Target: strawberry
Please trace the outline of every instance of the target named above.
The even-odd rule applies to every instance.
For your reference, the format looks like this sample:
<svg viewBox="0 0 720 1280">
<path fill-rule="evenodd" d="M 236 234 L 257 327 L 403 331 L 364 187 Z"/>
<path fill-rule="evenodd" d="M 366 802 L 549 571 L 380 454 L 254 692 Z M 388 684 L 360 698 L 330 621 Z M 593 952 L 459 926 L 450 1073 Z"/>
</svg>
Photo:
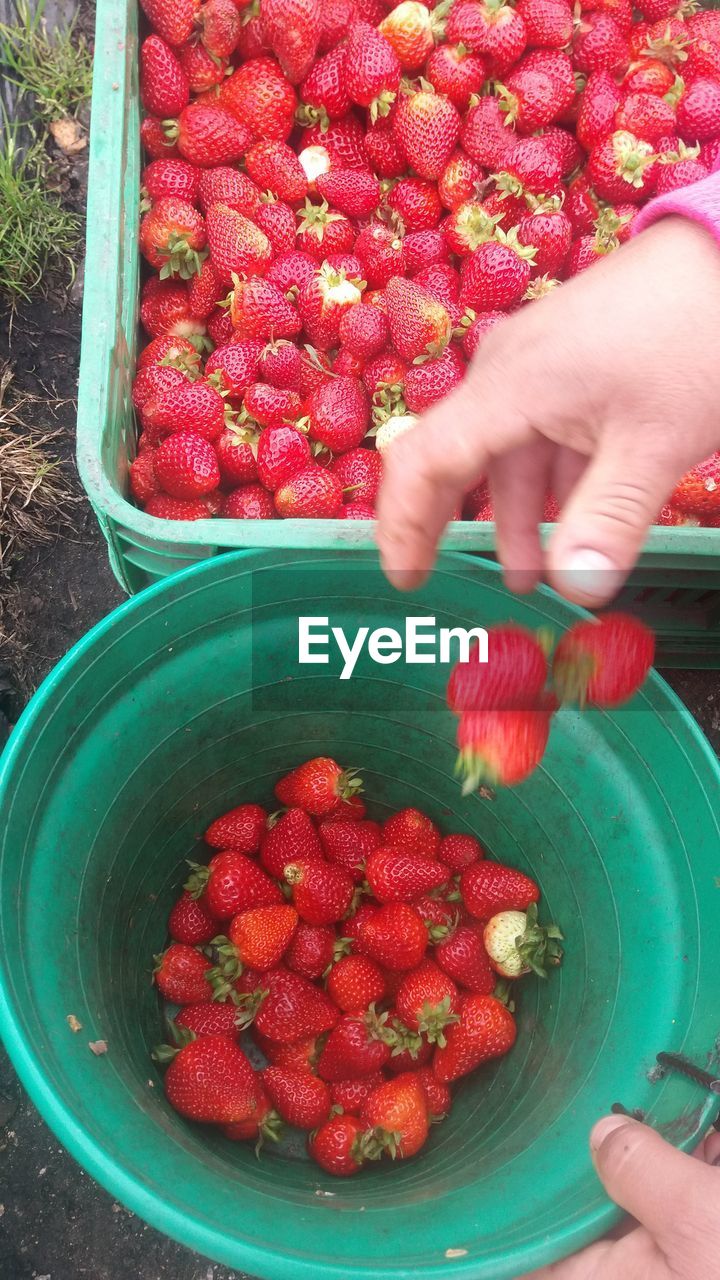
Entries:
<svg viewBox="0 0 720 1280">
<path fill-rule="evenodd" d="M 215 451 L 211 444 L 202 436 L 189 432 L 178 431 L 167 437 L 158 447 L 155 457 L 155 473 L 158 481 L 164 491 L 174 498 L 190 498 L 202 496 L 217 488 L 220 482 L 220 474 Z"/>
<path fill-rule="evenodd" d="M 471 866 L 462 873 L 460 881 L 460 893 L 466 908 L 470 914 L 481 920 L 486 920 L 503 911 L 524 911 L 539 900 L 539 890 L 534 881 L 519 871 L 491 861 L 482 861 Z"/>
<path fill-rule="evenodd" d="M 310 396 L 307 403 L 309 437 L 336 453 L 344 453 L 359 446 L 369 427 L 369 406 L 363 386 L 356 378 L 339 376 L 322 386 Z"/>
<path fill-rule="evenodd" d="M 441 842 L 438 856 L 441 863 L 443 863 L 453 871 L 460 871 L 485 857 L 484 850 L 477 838 L 471 835 L 458 833 L 445 836 Z"/>
<path fill-rule="evenodd" d="M 404 238 L 404 247 L 408 271 L 411 276 L 415 276 L 433 266 L 441 264 L 447 264 L 450 254 L 449 246 L 443 229 L 437 228 L 410 232 Z"/>
<path fill-rule="evenodd" d="M 462 151 L 456 151 L 450 158 L 438 182 L 438 195 L 445 208 L 453 211 L 472 200 L 477 192 L 483 177 L 483 171 L 477 163 Z"/>
<path fill-rule="evenodd" d="M 352 504 L 361 503 L 372 507 L 377 497 L 382 476 L 382 459 L 374 450 L 363 448 L 351 449 L 333 460 L 330 469 L 342 485 L 344 491 Z"/>
<path fill-rule="evenodd" d="M 523 217 L 518 226 L 518 239 L 521 244 L 533 248 L 535 263 L 532 273 L 534 277 L 541 275 L 558 276 L 568 255 L 572 240 L 572 225 L 568 217 L 560 210 L 544 212 L 540 210 Z"/>
<path fill-rule="evenodd" d="M 547 966 L 561 964 L 562 950 L 559 944 L 563 937 L 556 925 L 545 927 L 539 925 L 537 905 L 532 903 L 527 912 L 505 911 L 497 914 L 489 920 L 484 929 L 484 942 L 492 966 L 502 978 L 516 979 L 532 971 L 539 977 L 547 977 Z"/>
<path fill-rule="evenodd" d="M 250 177 L 261 190 L 271 192 L 280 199 L 291 204 L 300 203 L 307 195 L 307 179 L 294 151 L 287 143 L 277 140 L 261 140 L 253 145 L 248 151 L 245 158 L 245 166 Z"/>
<path fill-rule="evenodd" d="M 317 1069 L 319 1076 L 328 1083 L 373 1074 L 382 1068 L 389 1061 L 394 1035 L 386 1025 L 387 1014 L 377 1015 L 372 1007 L 365 1013 L 343 1014 L 331 1031 L 318 1060 Z"/>
<path fill-rule="evenodd" d="M 303 137 L 303 149 L 319 148 L 324 152 L 323 163 L 318 166 L 320 155 L 316 156 L 315 177 L 332 167 L 366 169 L 367 161 L 364 149 L 364 130 L 358 119 L 354 115 L 350 114 L 337 120 L 332 121 L 324 131 L 321 125 L 313 125 L 305 131 Z M 299 157 L 303 164 L 303 151 Z M 308 173 L 308 180 L 312 181 Z"/>
<path fill-rule="evenodd" d="M 377 404 L 385 397 L 392 397 L 395 392 L 401 393 L 408 366 L 390 349 L 368 363 L 363 371 L 362 380 L 368 392 L 373 398 L 373 403 Z"/>
<path fill-rule="evenodd" d="M 349 874 L 337 865 L 315 860 L 295 860 L 284 867 L 284 878 L 291 887 L 293 903 L 300 917 L 309 924 L 328 925 L 339 921 L 345 914 L 350 906 L 353 893 L 353 882 Z"/>
<path fill-rule="evenodd" d="M 567 178 L 579 167 L 584 159 L 584 152 L 577 139 L 569 130 L 555 123 L 543 131 L 542 136 L 545 145 L 560 160 L 562 177 Z"/>
<path fill-rule="evenodd" d="M 409 360 L 425 355 L 440 355 L 451 337 L 451 321 L 447 309 L 425 290 L 414 282 L 398 277 L 389 281 L 386 289 L 387 315 L 393 345 L 400 355 Z"/>
<path fill-rule="evenodd" d="M 400 219 L 402 225 L 406 231 L 421 231 L 438 226 L 442 213 L 442 207 L 435 182 L 417 177 L 406 177 L 399 180 L 392 189 L 388 197 L 388 205 Z"/>
<path fill-rule="evenodd" d="M 387 1065 L 387 1069 L 396 1075 L 415 1071 L 431 1061 L 433 1054 L 433 1045 L 424 1037 L 416 1033 L 410 1032 L 408 1028 L 403 1028 L 402 1024 L 396 1021 L 394 1027 L 398 1038 L 398 1042 Z"/>
<path fill-rule="evenodd" d="M 314 1073 L 315 1067 L 324 1039 L 324 1035 L 316 1035 L 301 1038 L 294 1042 L 281 1043 L 264 1036 L 253 1024 L 252 1037 L 269 1063 L 287 1070 L 300 1071 Z"/>
<path fill-rule="evenodd" d="M 183 1027 L 194 1033 L 195 1037 L 214 1035 L 226 1035 L 237 1041 L 239 1038 L 241 1029 L 238 1023 L 238 1008 L 231 1002 L 225 1003 L 203 1003 L 186 1005 L 176 1014 L 175 1027 Z"/>
<path fill-rule="evenodd" d="M 456 144 L 462 124 L 460 115 L 450 99 L 434 92 L 421 91 L 414 94 L 405 94 L 401 96 L 393 125 L 394 133 L 410 164 L 417 174 L 428 179 L 439 179 Z"/>
<path fill-rule="evenodd" d="M 457 714 L 470 711 L 499 710 L 537 706 L 547 679 L 548 669 L 545 654 L 536 636 L 524 628 L 513 625 L 491 627 L 488 633 L 487 662 L 481 662 L 478 646 L 473 646 L 467 661 L 456 662 L 449 679 L 446 694 L 449 707 Z"/>
<path fill-rule="evenodd" d="M 401 76 L 401 64 L 391 44 L 383 34 L 366 22 L 358 21 L 351 30 L 345 47 L 346 51 L 345 71 L 346 87 L 351 101 L 359 106 L 369 108 L 371 121 L 375 121 L 379 115 L 386 115 L 397 93 Z"/>
<path fill-rule="evenodd" d="M 440 44 L 429 56 L 425 72 L 425 77 L 437 94 L 444 94 L 460 112 L 466 111 L 473 95 L 478 94 L 487 76 L 487 62 L 476 53 L 472 53 L 462 44 Z"/>
<path fill-rule="evenodd" d="M 563 0 L 518 0 L 517 9 L 523 18 L 525 25 L 529 44 L 534 47 L 563 49 L 570 43 L 573 33 L 573 8 Z"/>
<path fill-rule="evenodd" d="M 403 977 L 398 989 L 396 1000 L 397 1013 L 404 1024 L 413 1031 L 424 1033 L 431 1043 L 445 1044 L 444 1028 L 456 1020 L 459 1001 L 458 989 L 452 979 L 431 960 L 426 960 L 415 971 Z"/>
<path fill-rule="evenodd" d="M 456 207 L 445 222 L 443 228 L 447 242 L 452 252 L 461 257 L 466 257 L 473 253 L 479 246 L 495 239 L 495 233 L 500 220 L 500 215 L 492 215 L 487 212 L 483 204 L 472 201 L 468 201 Z"/>
<path fill-rule="evenodd" d="M 129 466 L 129 481 L 131 494 L 139 504 L 143 505 L 160 494 L 160 486 L 155 474 L 154 461 L 154 449 L 150 448 L 139 454 Z"/>
<path fill-rule="evenodd" d="M 405 267 L 402 238 L 382 223 L 371 223 L 360 232 L 355 244 L 355 251 L 363 264 L 363 272 L 369 286 L 374 289 L 383 289 L 392 277 L 404 275 Z"/>
<path fill-rule="evenodd" d="M 330 1090 L 325 1082 L 306 1071 L 295 1071 L 278 1067 L 271 1066 L 264 1069 L 261 1074 L 262 1084 L 283 1121 L 295 1127 L 303 1129 L 313 1129 L 322 1124 L 328 1117 L 331 1105 Z"/>
<path fill-rule="evenodd" d="M 256 139 L 270 139 L 286 141 L 293 130 L 297 98 L 294 90 L 276 61 L 270 57 L 261 56 L 244 62 L 228 77 L 220 88 L 219 102 L 241 122 L 247 127 Z"/>
<path fill-rule="evenodd" d="M 392 127 L 392 118 L 388 116 L 379 118 L 367 131 L 364 138 L 364 150 L 366 158 L 374 172 L 382 179 L 394 179 L 403 176 L 407 170 L 407 163 L 404 153 L 398 143 Z"/>
<path fill-rule="evenodd" d="M 256 1108 L 255 1078 L 251 1065 L 243 1052 L 230 1036 L 213 1035 L 202 1037 L 184 1046 L 170 1064 L 165 1076 L 164 1087 L 169 1104 L 186 1118 L 203 1123 L 226 1124 L 247 1120 Z"/>
<path fill-rule="evenodd" d="M 360 302 L 362 295 L 356 284 L 346 277 L 345 271 L 336 271 L 326 260 L 301 291 L 298 304 L 299 312 L 308 337 L 316 349 L 325 351 L 338 346 L 341 320 L 347 310 Z"/>
<path fill-rule="evenodd" d="M 259 484 L 247 484 L 233 490 L 223 501 L 221 513 L 223 517 L 241 519 L 275 519 L 277 514 L 271 497 L 265 489 Z"/>
<path fill-rule="evenodd" d="M 270 342 L 264 347 L 259 361 L 258 372 L 259 379 L 278 388 L 298 391 L 300 383 L 301 355 L 299 348 L 293 343 L 285 340 Z"/>
<path fill-rule="evenodd" d="M 317 189 L 323 200 L 349 218 L 364 219 L 370 216 L 377 207 L 380 201 L 381 194 L 379 181 L 375 175 L 365 170 L 334 168 L 327 173 L 319 176 L 316 183 Z"/>
<path fill-rule="evenodd" d="M 461 43 L 472 52 L 485 55 L 490 61 L 490 73 L 495 77 L 503 73 L 520 58 L 527 44 L 527 32 L 522 15 L 508 4 L 490 0 L 490 3 L 464 3 L 455 5 L 448 18 L 446 29 L 447 39 L 452 42 Z"/>
<path fill-rule="evenodd" d="M 141 322 L 147 333 L 154 337 L 165 335 L 188 335 L 201 332 L 203 328 L 202 322 L 190 313 L 190 302 L 187 283 L 177 277 L 162 279 L 153 275 L 143 285 L 141 298 L 140 315 Z"/>
<path fill-rule="evenodd" d="M 208 337 L 216 348 L 225 346 L 232 341 L 234 332 L 230 315 L 228 309 L 218 306 L 208 318 L 206 325 Z"/>
<path fill-rule="evenodd" d="M 297 85 L 309 72 L 316 56 L 322 28 L 322 0 L 260 0 L 260 13 L 267 42 L 278 60 L 289 81 Z"/>
<path fill-rule="evenodd" d="M 656 194 L 660 195 L 680 189 L 708 177 L 710 172 L 706 166 L 693 158 L 680 159 L 668 162 L 667 157 L 663 157 L 659 166 L 656 187 Z"/>
<path fill-rule="evenodd" d="M 319 837 L 311 819 L 305 811 L 299 808 L 289 808 L 268 831 L 261 846 L 260 861 L 269 874 L 279 879 L 283 877 L 285 866 L 296 860 L 300 860 L 304 863 L 309 859 L 322 860 L 323 854 Z"/>
<path fill-rule="evenodd" d="M 414 808 L 405 808 L 392 816 L 383 825 L 383 843 L 403 850 L 408 853 L 423 857 L 429 860 L 437 860 L 440 846 L 440 833 L 429 817 Z"/>
<path fill-rule="evenodd" d="M 339 798 L 347 800 L 362 790 L 362 782 L 355 769 L 344 770 L 332 759 L 325 757 L 317 757 L 306 762 L 285 775 L 275 786 L 275 794 L 281 805 L 302 807 L 307 813 L 315 817 L 321 817 L 331 810 Z"/>
<path fill-rule="evenodd" d="M 466 371 L 466 363 L 454 346 L 450 346 L 438 357 L 419 365 L 413 365 L 406 375 L 404 387 L 404 396 L 407 407 L 412 413 L 422 414 L 434 404 L 443 399 L 461 383 Z"/>
<path fill-rule="evenodd" d="M 299 117 L 303 123 L 309 125 L 318 124 L 327 126 L 331 120 L 341 119 L 350 111 L 351 105 L 345 82 L 345 47 L 341 45 L 332 49 L 316 61 L 303 83 L 300 92 L 302 104 L 298 112 Z"/>
<path fill-rule="evenodd" d="M 350 947 L 351 953 L 365 955 L 369 954 L 362 940 L 363 930 L 368 921 L 372 919 L 379 909 L 379 905 L 362 899 L 356 910 L 346 920 L 343 924 L 343 934 Z"/>
<path fill-rule="evenodd" d="M 197 20 L 203 45 L 211 58 L 221 59 L 230 57 L 235 51 L 241 31 L 241 17 L 234 0 L 204 0 L 197 14 Z"/>
<path fill-rule="evenodd" d="M 206 321 L 225 296 L 225 292 L 209 259 L 205 259 L 202 263 L 199 272 L 191 277 L 188 283 L 188 305 L 193 316 Z"/>
<path fill-rule="evenodd" d="M 462 923 L 445 937 L 440 939 L 434 950 L 434 959 L 441 969 L 463 988 L 476 994 L 488 995 L 495 989 L 496 978 L 488 957 L 483 938 L 482 927 Z"/>
<path fill-rule="evenodd" d="M 202 902 L 195 900 L 188 892 L 184 892 L 174 905 L 168 919 L 168 932 L 173 941 L 195 947 L 210 942 L 217 932 L 216 920 L 204 909 Z"/>
<path fill-rule="evenodd" d="M 385 992 L 385 982 L 381 969 L 370 959 L 362 955 L 355 954 L 342 956 L 330 969 L 327 984 L 328 995 L 343 1013 L 365 1013 L 371 1005 L 383 999 Z"/>
<path fill-rule="evenodd" d="M 297 243 L 299 248 L 321 263 L 333 253 L 349 252 L 353 248 L 356 236 L 352 225 L 345 215 L 329 207 L 324 199 L 320 205 L 316 205 L 309 201 L 298 212 L 299 224 L 297 234 Z"/>
<path fill-rule="evenodd" d="M 518 196 L 528 192 L 534 195 L 551 196 L 559 192 L 562 173 L 562 166 L 555 151 L 545 141 L 542 137 L 521 138 L 514 146 L 505 159 L 503 173 L 498 176 L 499 191 Z"/>
<path fill-rule="evenodd" d="M 286 969 L 278 968 L 263 975 L 262 986 L 267 992 L 255 1016 L 255 1025 L 259 1032 L 273 1040 L 287 1044 L 314 1036 L 318 1036 L 334 1027 L 338 1019 L 338 1012 L 327 996 L 310 981 Z"/>
<path fill-rule="evenodd" d="M 602 70 L 591 73 L 589 77 L 580 104 L 577 123 L 577 136 L 582 145 L 589 150 L 601 142 L 614 131 L 616 113 L 622 101 L 622 92 L 610 72 Z"/>
<path fill-rule="evenodd" d="M 362 951 L 380 964 L 398 970 L 415 969 L 424 956 L 428 941 L 427 930 L 420 915 L 407 903 L 389 903 L 380 907 L 362 922 L 359 935 Z"/>
<path fill-rule="evenodd" d="M 436 943 L 447 937 L 456 921 L 452 904 L 429 894 L 417 899 L 413 904 L 414 908 L 421 916 L 428 930 L 431 943 Z"/>
<path fill-rule="evenodd" d="M 202 1003 L 208 1002 L 212 996 L 209 976 L 212 966 L 205 956 L 192 946 L 174 941 L 163 954 L 155 957 L 154 981 L 161 995 L 167 1000 L 177 1004 Z"/>
<path fill-rule="evenodd" d="M 548 740 L 551 716 L 548 710 L 505 710 L 466 711 L 462 713 L 458 726 L 457 739 L 459 749 L 458 768 L 463 777 L 463 794 L 469 794 L 484 783 L 493 786 L 512 786 L 526 779 L 541 762 Z"/>
<path fill-rule="evenodd" d="M 170 46 L 157 35 L 152 35 L 143 40 L 140 50 L 141 99 L 144 108 L 154 116 L 164 118 L 177 116 L 189 102 L 189 85 L 187 76 L 176 54 Z"/>
<path fill-rule="evenodd" d="M 191 863 L 191 876 L 184 887 L 196 898 L 202 898 L 204 907 L 215 919 L 224 921 L 241 912 L 258 907 L 272 906 L 284 902 L 281 891 L 256 863 L 246 856 L 233 850 L 227 850 L 216 854 L 206 867 Z"/>
<path fill-rule="evenodd" d="M 448 1030 L 446 1046 L 436 1048 L 433 1063 L 433 1074 L 442 1083 L 448 1083 L 469 1073 L 485 1062 L 506 1055 L 515 1043 L 517 1030 L 514 1018 L 505 1005 L 490 995 L 468 995 L 461 1003 L 459 1021 Z"/>
<path fill-rule="evenodd" d="M 374 896 L 381 902 L 411 902 L 419 896 L 446 883 L 449 877 L 449 869 L 442 864 L 431 860 L 426 857 L 389 846 L 381 846 L 369 855 L 366 865 L 366 877 Z"/>
<path fill-rule="evenodd" d="M 254 1080 L 255 1104 L 251 1115 L 245 1120 L 221 1125 L 223 1136 L 232 1141 L 251 1141 L 255 1143 L 256 1157 L 266 1139 L 278 1142 L 282 1135 L 282 1125 L 279 1117 L 272 1107 L 268 1096 L 256 1075 Z"/>
<path fill-rule="evenodd" d="M 203 501 L 195 499 L 178 499 L 159 493 L 149 498 L 144 506 L 144 512 L 156 518 L 171 520 L 194 520 L 207 518 L 209 514 L 208 509 Z"/>
<path fill-rule="evenodd" d="M 427 1095 L 415 1072 L 404 1072 L 395 1078 L 380 1085 L 367 1100 L 361 1112 L 361 1120 L 370 1130 L 367 1149 L 372 1159 L 385 1151 L 394 1159 L 405 1159 L 417 1154 L 427 1139 L 429 1132 L 429 1119 Z"/>
<path fill-rule="evenodd" d="M 186 279 L 199 270 L 201 261 L 200 252 L 206 244 L 206 232 L 204 220 L 198 211 L 188 202 L 175 197 L 162 197 L 142 219 L 139 235 L 139 242 L 142 253 L 151 266 L 160 272 L 160 279 L 176 274 Z"/>
<path fill-rule="evenodd" d="M 235 116 L 221 105 L 195 101 L 183 109 L 176 121 L 170 121 L 165 127 L 168 140 L 172 143 L 176 142 L 180 156 L 201 168 L 228 164 L 241 160 L 252 141 L 252 134 Z"/>
<path fill-rule="evenodd" d="M 294 422 L 301 416 L 303 401 L 297 392 L 275 388 L 266 383 L 256 382 L 249 387 L 244 396 L 243 406 L 250 418 L 262 427 L 280 426 L 285 422 Z"/>
<path fill-rule="evenodd" d="M 203 171 L 181 159 L 154 159 L 142 170 L 141 181 L 142 189 L 151 203 L 155 203 L 160 199 L 167 196 L 178 198 L 194 205 L 198 199 L 201 175 Z"/>
<path fill-rule="evenodd" d="M 230 428 L 225 430 L 216 444 L 216 453 L 220 472 L 221 484 L 233 488 L 237 486 L 251 484 L 257 480 L 258 474 L 251 433 Z M 236 846 L 230 841 L 222 841 L 218 847 L 232 848 Z"/>
<path fill-rule="evenodd" d="M 320 1167 L 327 1172 L 339 1177 L 351 1176 L 359 1171 L 365 1159 L 362 1147 L 364 1128 L 359 1119 L 350 1115 L 335 1115 L 325 1122 L 308 1140 L 308 1152 Z"/>
<path fill-rule="evenodd" d="M 379 30 L 392 46 L 404 70 L 416 72 L 421 68 L 434 48 L 436 34 L 442 34 L 442 25 L 432 17 L 428 7 L 419 0 L 401 0 L 379 24 Z"/>
<path fill-rule="evenodd" d="M 514 136 L 506 126 L 504 116 L 498 99 L 494 97 L 486 97 L 470 107 L 464 119 L 461 137 L 461 145 L 464 151 L 481 166 L 492 169 L 499 169 L 514 145 Z"/>
<path fill-rule="evenodd" d="M 233 399 L 242 399 L 248 387 L 258 379 L 259 362 L 264 346 L 263 342 L 255 338 L 235 341 L 217 347 L 207 359 L 205 369 L 208 379 L 222 391 L 227 391 Z"/>
<path fill-rule="evenodd" d="M 332 963 L 336 938 L 333 929 L 300 921 L 293 937 L 285 953 L 284 961 L 289 969 L 308 978 L 319 979 Z"/>
<path fill-rule="evenodd" d="M 241 913 L 233 917 L 228 930 L 228 936 L 242 964 L 264 972 L 278 965 L 294 934 L 298 923 L 298 913 L 291 905 L 279 904 L 274 906 L 255 908 Z"/>
<path fill-rule="evenodd" d="M 368 1076 L 337 1081 L 330 1084 L 330 1093 L 333 1106 L 341 1109 L 342 1113 L 351 1116 L 359 1116 L 365 1102 L 372 1092 L 383 1082 L 384 1078 L 380 1071 Z"/>
<path fill-rule="evenodd" d="M 717 137 L 720 133 L 720 81 L 706 76 L 699 76 L 686 86 L 677 106 L 677 131 L 683 139 L 690 142 L 703 142 Z"/>
<path fill-rule="evenodd" d="M 615 128 L 629 132 L 643 141 L 654 144 L 665 135 L 673 133 L 675 125 L 675 110 L 668 102 L 652 93 L 635 92 L 627 95 L 615 114 Z"/>
<path fill-rule="evenodd" d="M 292 339 L 300 333 L 302 326 L 300 318 L 296 310 L 276 286 L 255 276 L 237 281 L 233 290 L 231 304 L 231 317 L 236 336 L 242 338 L 259 338 L 263 340 Z"/>
<path fill-rule="evenodd" d="M 632 62 L 623 80 L 623 88 L 629 92 L 651 92 L 661 97 L 674 87 L 675 77 L 672 68 L 659 59 L 644 56 L 636 62 Z M 645 54 L 650 52 L 646 49 Z"/>
<path fill-rule="evenodd" d="M 211 206 L 218 204 L 229 207 L 250 218 L 254 217 L 261 204 L 261 193 L 244 173 L 230 167 L 220 165 L 211 169 L 201 170 L 198 193 L 201 210 L 206 214 Z"/>
<path fill-rule="evenodd" d="M 305 437 L 293 427 L 288 425 L 283 425 L 262 431 L 257 447 L 257 472 L 261 483 L 273 493 L 285 481 L 297 472 L 306 468 L 311 460 L 310 449 Z"/>
<path fill-rule="evenodd" d="M 216 204 L 209 208 L 206 217 L 207 234 L 212 264 L 218 278 L 222 284 L 229 285 L 233 283 L 233 276 L 242 274 L 263 275 L 271 260 L 272 247 L 266 235 L 244 215 L 226 205 Z"/>
<path fill-rule="evenodd" d="M 351 821 L 346 819 L 332 820 L 325 818 L 318 829 L 325 857 L 344 868 L 351 876 L 356 883 L 361 883 L 364 877 L 365 860 L 380 843 L 380 828 L 375 822 Z"/>
<path fill-rule="evenodd" d="M 495 240 L 480 245 L 463 263 L 461 271 L 461 285 L 460 304 L 464 307 L 470 306 L 484 311 L 509 308 L 522 297 L 530 281 L 533 255 L 532 250 L 520 244 L 516 234 L 503 232 L 498 227 Z"/>
<path fill-rule="evenodd" d="M 344 504 L 337 518 L 349 520 L 375 520 L 376 516 L 375 510 L 364 503 L 360 502 L 350 502 Z"/>
<path fill-rule="evenodd" d="M 615 75 L 623 75 L 627 70 L 631 60 L 631 52 L 627 39 L 618 25 L 612 17 L 603 13 L 590 13 L 583 16 L 576 30 L 573 51 L 573 59 L 576 70 L 586 74 L 596 71 L 606 70 Z"/>
<path fill-rule="evenodd" d="M 577 91 L 574 76 L 572 62 L 568 56 L 560 51 L 536 50 L 537 58 L 532 54 L 516 66 L 499 89 L 502 109 L 521 134 L 530 134 L 550 124 L 562 116 L 574 100 Z"/>
<path fill-rule="evenodd" d="M 142 7 L 150 25 L 170 46 L 177 46 L 184 44 L 193 35 L 200 0 L 143 0 Z"/>
<path fill-rule="evenodd" d="M 177 50 L 178 58 L 188 81 L 191 94 L 201 94 L 222 84 L 228 71 L 229 62 L 227 58 L 217 58 L 211 55 L 202 43 L 189 42 Z"/>
<path fill-rule="evenodd" d="M 608 613 L 597 619 L 575 624 L 559 641 L 553 660 L 553 681 L 563 702 L 571 700 L 602 707 L 615 707 L 627 701 L 640 687 L 646 678 L 653 663 L 655 645 L 653 633 L 639 620 L 621 613 Z"/>
<path fill-rule="evenodd" d="M 452 1096 L 449 1087 L 437 1080 L 430 1066 L 420 1067 L 416 1074 L 425 1092 L 430 1119 L 436 1121 L 443 1119 L 450 1111 L 452 1103 Z"/>
<path fill-rule="evenodd" d="M 145 116 L 140 125 L 140 142 L 147 155 L 152 159 L 158 159 L 177 158 L 179 154 L 176 144 L 169 141 L 162 121 L 152 116 Z"/>
<path fill-rule="evenodd" d="M 720 453 L 715 453 L 689 471 L 675 488 L 670 500 L 673 505 L 687 515 L 700 517 L 704 521 L 713 521 L 720 516 Z"/>
<path fill-rule="evenodd" d="M 386 348 L 389 337 L 389 328 L 386 316 L 379 308 L 365 304 L 358 300 L 342 310 L 338 326 L 338 336 L 341 343 L 354 354 L 367 360 Z"/>
</svg>

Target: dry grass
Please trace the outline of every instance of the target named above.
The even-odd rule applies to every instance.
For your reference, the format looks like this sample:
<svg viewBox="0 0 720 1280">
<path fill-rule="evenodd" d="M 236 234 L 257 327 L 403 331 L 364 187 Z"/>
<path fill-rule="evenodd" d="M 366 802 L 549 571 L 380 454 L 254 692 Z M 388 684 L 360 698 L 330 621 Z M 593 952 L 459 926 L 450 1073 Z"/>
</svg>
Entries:
<svg viewBox="0 0 720 1280">
<path fill-rule="evenodd" d="M 10 367 L 0 368 L 0 580 L 5 578 L 16 555 L 32 546 L 53 541 L 60 531 L 72 528 L 74 507 L 81 500 L 60 468 L 53 444 L 63 432 L 51 426 L 41 429 L 30 427 L 24 419 L 23 410 L 32 402 L 29 395 L 15 397 L 11 389 L 12 375 Z"/>
</svg>

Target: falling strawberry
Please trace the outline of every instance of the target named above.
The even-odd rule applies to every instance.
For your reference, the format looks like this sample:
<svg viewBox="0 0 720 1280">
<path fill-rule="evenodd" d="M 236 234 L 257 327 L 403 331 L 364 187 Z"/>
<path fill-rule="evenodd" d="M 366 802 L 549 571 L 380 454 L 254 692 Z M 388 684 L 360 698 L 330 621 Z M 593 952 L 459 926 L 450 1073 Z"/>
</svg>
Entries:
<svg viewBox="0 0 720 1280">
<path fill-rule="evenodd" d="M 548 668 L 544 650 L 537 636 L 522 627 L 509 625 L 492 627 L 488 632 L 487 662 L 482 662 L 479 647 L 475 645 L 466 661 L 459 661 L 452 670 L 447 687 L 447 703 L 457 715 L 469 711 L 500 710 L 537 706 L 547 680 Z"/>
<path fill-rule="evenodd" d="M 575 624 L 559 641 L 553 660 L 553 682 L 562 700 L 610 708 L 620 705 L 633 696 L 645 681 L 654 660 L 655 643 L 653 634 L 643 623 L 629 615 L 610 612 L 596 620 Z"/>
<path fill-rule="evenodd" d="M 551 713 L 543 710 L 516 710 L 467 711 L 462 713 L 458 726 L 457 739 L 459 749 L 458 772 L 463 776 L 463 794 L 469 794 L 484 783 L 493 786 L 513 786 L 529 777 L 542 760 L 549 736 Z"/>
</svg>

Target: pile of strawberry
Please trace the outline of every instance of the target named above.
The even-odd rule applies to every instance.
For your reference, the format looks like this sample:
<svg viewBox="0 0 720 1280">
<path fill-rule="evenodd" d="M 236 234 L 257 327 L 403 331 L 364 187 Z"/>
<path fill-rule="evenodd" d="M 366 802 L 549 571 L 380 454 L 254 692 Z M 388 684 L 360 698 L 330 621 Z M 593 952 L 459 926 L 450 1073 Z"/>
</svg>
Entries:
<svg viewBox="0 0 720 1280">
<path fill-rule="evenodd" d="M 190 0 L 142 0 L 152 32 L 141 45 L 145 210 L 140 230 L 140 248 L 152 272 L 143 285 L 140 318 L 150 340 L 140 355 L 132 396 L 142 431 L 129 475 L 132 494 L 147 513 L 170 519 L 312 517 L 373 519 L 385 446 L 460 382 L 477 344 L 504 316 L 594 263 L 627 239 L 639 207 L 652 196 L 698 181 L 711 171 L 720 153 L 720 12 L 696 12 L 671 0 L 465 0 L 401 0 Z M 658 518 L 665 524 L 720 523 L 720 454 L 687 477 Z M 487 491 L 479 484 L 457 517 L 493 519 Z M 550 496 L 545 519 L 557 518 L 557 505 Z"/>
<path fill-rule="evenodd" d="M 537 924 L 538 886 L 523 873 L 487 859 L 478 839 L 468 834 L 442 834 L 429 817 L 410 807 L 380 823 L 367 819 L 358 776 L 327 758 L 315 758 L 283 777 L 274 789 L 283 811 L 270 817 L 260 805 L 247 802 L 214 820 L 204 837 L 213 854 L 207 866 L 192 863 L 191 876 L 169 916 L 170 945 L 156 960 L 155 981 L 162 998 L 180 1009 L 169 1022 L 170 1043 L 155 1050 L 156 1061 L 169 1062 L 164 1081 L 169 1104 L 189 1120 L 218 1126 L 232 1140 L 278 1139 L 283 1123 L 308 1132 L 308 1152 L 324 1169 L 341 1177 L 356 1173 L 366 1160 L 412 1157 L 425 1144 L 432 1123 L 443 1118 L 452 1108 L 451 1083 L 512 1049 L 517 1034 L 509 986 L 531 970 L 541 975 L 561 958 L 559 929 Z"/>
</svg>

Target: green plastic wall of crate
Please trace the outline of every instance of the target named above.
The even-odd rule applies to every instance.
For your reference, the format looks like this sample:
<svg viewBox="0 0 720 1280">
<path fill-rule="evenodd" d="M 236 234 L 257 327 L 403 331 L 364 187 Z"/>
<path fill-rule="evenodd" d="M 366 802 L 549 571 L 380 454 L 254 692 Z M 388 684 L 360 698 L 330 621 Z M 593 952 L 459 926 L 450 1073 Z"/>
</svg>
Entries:
<svg viewBox="0 0 720 1280">
<path fill-rule="evenodd" d="M 191 523 L 164 521 L 145 515 L 128 500 L 128 466 L 135 453 L 135 427 L 130 395 L 137 337 L 139 179 L 141 162 L 139 147 L 138 20 L 136 0 L 98 0 L 90 156 L 86 269 L 78 414 L 77 449 L 80 475 L 106 539 L 113 571 L 126 591 L 133 593 L 192 563 L 239 547 L 324 548 L 371 548 L 374 544 L 373 526 L 365 522 L 297 521 L 244 522 L 216 519 Z M 720 530 L 677 528 L 651 530 L 642 558 L 620 600 L 646 619 L 658 632 L 660 661 L 675 666 L 720 666 Z M 494 528 L 489 524 L 458 522 L 449 526 L 444 543 L 445 548 L 493 556 Z"/>
</svg>

